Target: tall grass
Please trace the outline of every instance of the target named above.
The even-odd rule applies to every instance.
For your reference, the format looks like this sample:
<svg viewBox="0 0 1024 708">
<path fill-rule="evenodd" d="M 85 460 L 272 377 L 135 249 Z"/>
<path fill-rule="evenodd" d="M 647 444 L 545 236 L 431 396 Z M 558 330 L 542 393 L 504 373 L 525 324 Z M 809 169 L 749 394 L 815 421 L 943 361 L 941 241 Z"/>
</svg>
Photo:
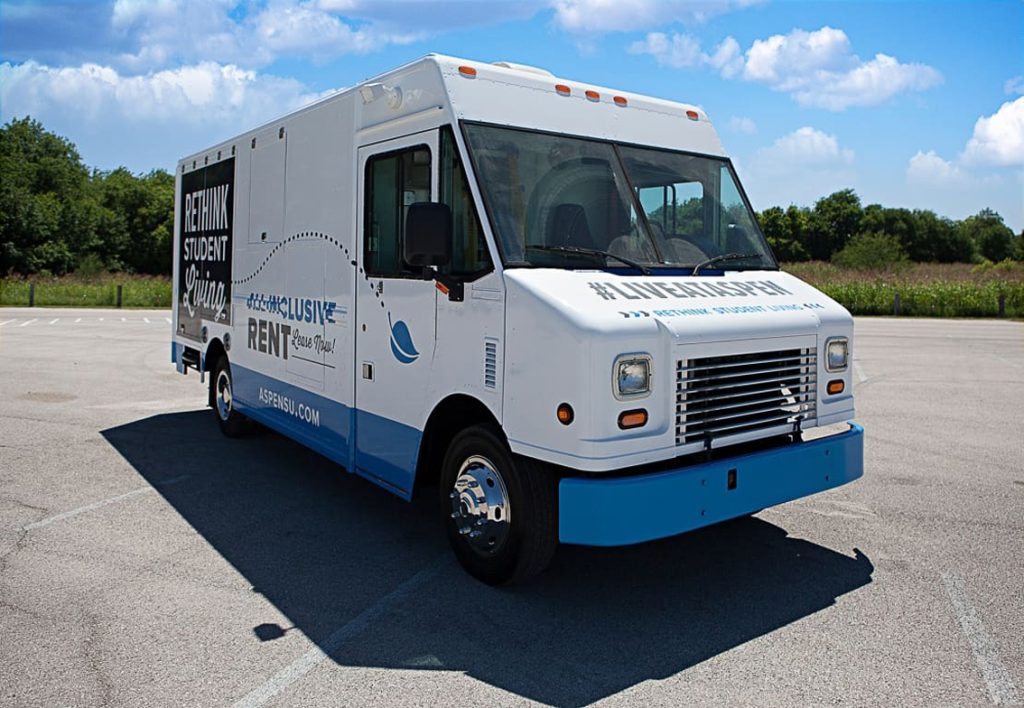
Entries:
<svg viewBox="0 0 1024 708">
<path fill-rule="evenodd" d="M 1024 263 L 1006 263 L 975 266 L 968 264 L 912 264 L 892 269 L 862 270 L 842 269 L 828 262 L 786 263 L 784 269 L 820 289 L 856 315 L 893 315 L 896 293 L 900 298 L 900 314 L 906 316 L 961 317 L 998 317 L 1000 296 L 1004 297 L 1006 317 L 1024 318 Z M 123 285 L 122 307 L 168 308 L 171 304 L 172 295 L 171 280 L 166 277 L 117 274 L 104 274 L 96 276 L 71 275 L 58 278 L 32 278 L 35 288 L 35 305 L 43 306 L 112 307 L 116 305 L 116 286 Z M 0 306 L 28 306 L 30 280 L 18 276 L 0 279 Z"/>
<path fill-rule="evenodd" d="M 894 269 L 856 270 L 843 269 L 828 263 L 812 262 L 785 264 L 784 269 L 818 288 L 842 304 L 855 315 L 892 315 L 897 293 L 899 297 L 899 311 L 901 315 L 922 317 L 995 317 L 999 315 L 999 299 L 1004 297 L 1006 317 L 1024 317 L 1024 264 L 1016 263 L 987 264 L 978 266 L 967 264 L 913 264 Z"/>
<path fill-rule="evenodd" d="M 0 279 L 0 306 L 29 306 L 30 284 L 35 286 L 34 302 L 35 306 L 115 307 L 117 303 L 116 294 L 118 285 L 122 285 L 122 306 L 128 308 L 168 308 L 171 304 L 172 294 L 171 281 L 168 277 L 119 274 L 104 274 L 97 276 L 87 276 L 72 275 L 46 278 L 36 277 L 29 279 L 16 276 Z"/>
</svg>

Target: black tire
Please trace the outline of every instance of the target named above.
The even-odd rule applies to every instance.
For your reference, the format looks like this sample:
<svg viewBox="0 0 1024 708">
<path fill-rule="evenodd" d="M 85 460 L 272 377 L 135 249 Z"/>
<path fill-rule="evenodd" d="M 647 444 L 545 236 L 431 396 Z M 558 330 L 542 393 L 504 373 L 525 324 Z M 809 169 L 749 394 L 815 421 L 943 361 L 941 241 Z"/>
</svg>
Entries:
<svg viewBox="0 0 1024 708">
<path fill-rule="evenodd" d="M 553 470 L 538 462 L 513 455 L 498 431 L 489 426 L 475 426 L 460 432 L 449 445 L 442 466 L 440 492 L 442 517 L 453 551 L 464 569 L 476 578 L 490 585 L 504 585 L 524 580 L 541 572 L 550 564 L 558 544 L 557 511 L 558 480 Z M 483 482 L 478 489 L 488 486 L 507 495 L 506 518 L 511 520 L 503 527 L 493 520 L 496 513 L 500 519 L 500 509 L 491 505 L 489 515 L 475 516 L 468 512 L 484 508 L 474 505 L 471 497 L 467 508 L 465 494 L 474 492 L 465 488 L 457 490 L 456 481 L 464 483 L 469 472 L 480 475 Z M 479 528 L 483 530 L 475 539 L 469 536 Z M 498 485 L 490 484 L 496 472 Z M 471 519 L 484 524 L 478 527 Z"/>
<path fill-rule="evenodd" d="M 251 421 L 238 411 L 234 409 L 232 390 L 233 381 L 228 360 L 226 354 L 220 357 L 215 365 L 210 383 L 210 402 L 220 430 L 226 436 L 232 438 L 241 437 L 252 429 Z"/>
</svg>

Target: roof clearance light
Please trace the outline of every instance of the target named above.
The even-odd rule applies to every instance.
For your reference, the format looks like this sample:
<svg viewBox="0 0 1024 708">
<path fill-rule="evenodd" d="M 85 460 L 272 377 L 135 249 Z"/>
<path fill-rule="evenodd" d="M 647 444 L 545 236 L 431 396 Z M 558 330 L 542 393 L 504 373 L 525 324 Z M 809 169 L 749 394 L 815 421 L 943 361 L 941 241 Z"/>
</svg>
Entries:
<svg viewBox="0 0 1024 708">
<path fill-rule="evenodd" d="M 476 78 L 477 74 L 477 70 L 470 66 L 459 66 L 458 69 L 459 73 L 464 77 L 469 78 Z"/>
<path fill-rule="evenodd" d="M 596 91 L 590 90 L 585 91 L 585 96 L 590 100 L 596 102 L 600 100 L 600 94 Z"/>
<path fill-rule="evenodd" d="M 691 110 L 687 110 L 686 115 L 690 120 L 697 121 L 699 120 L 699 115 L 697 111 Z"/>
<path fill-rule="evenodd" d="M 615 104 L 622 107 L 626 107 L 628 104 L 627 98 L 620 96 L 614 96 L 613 100 Z"/>
<path fill-rule="evenodd" d="M 570 87 L 564 84 L 556 84 L 555 89 L 558 94 L 562 96 L 571 96 L 571 91 Z"/>
</svg>

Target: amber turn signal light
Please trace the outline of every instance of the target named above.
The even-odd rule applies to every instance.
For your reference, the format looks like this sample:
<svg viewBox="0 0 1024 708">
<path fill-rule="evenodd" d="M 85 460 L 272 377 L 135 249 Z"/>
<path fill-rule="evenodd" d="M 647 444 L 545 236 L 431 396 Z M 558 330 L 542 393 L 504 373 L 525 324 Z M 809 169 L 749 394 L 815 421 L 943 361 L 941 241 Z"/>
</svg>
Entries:
<svg viewBox="0 0 1024 708">
<path fill-rule="evenodd" d="M 628 429 L 640 427 L 646 424 L 648 417 L 646 409 L 636 409 L 622 412 L 618 419 L 618 425 L 620 429 Z"/>
<path fill-rule="evenodd" d="M 834 380 L 827 383 L 827 393 L 830 395 L 834 395 L 842 393 L 845 389 L 845 385 L 843 380 Z"/>
<path fill-rule="evenodd" d="M 574 419 L 574 411 L 570 404 L 566 403 L 561 403 L 557 409 L 557 417 L 560 423 L 564 425 L 568 425 L 572 423 Z"/>
</svg>

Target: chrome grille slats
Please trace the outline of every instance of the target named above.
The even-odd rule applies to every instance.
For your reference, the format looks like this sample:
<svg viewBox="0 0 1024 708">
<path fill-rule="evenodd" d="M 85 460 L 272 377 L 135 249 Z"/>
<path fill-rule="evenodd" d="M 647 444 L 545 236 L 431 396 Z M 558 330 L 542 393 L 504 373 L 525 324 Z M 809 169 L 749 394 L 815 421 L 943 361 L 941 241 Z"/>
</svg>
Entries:
<svg viewBox="0 0 1024 708">
<path fill-rule="evenodd" d="M 685 445 L 698 442 L 706 443 L 737 435 L 775 434 L 780 427 L 797 427 L 801 420 L 816 417 L 817 381 L 817 357 L 815 348 L 797 348 L 775 351 L 678 360 L 676 371 L 676 445 Z"/>
</svg>

